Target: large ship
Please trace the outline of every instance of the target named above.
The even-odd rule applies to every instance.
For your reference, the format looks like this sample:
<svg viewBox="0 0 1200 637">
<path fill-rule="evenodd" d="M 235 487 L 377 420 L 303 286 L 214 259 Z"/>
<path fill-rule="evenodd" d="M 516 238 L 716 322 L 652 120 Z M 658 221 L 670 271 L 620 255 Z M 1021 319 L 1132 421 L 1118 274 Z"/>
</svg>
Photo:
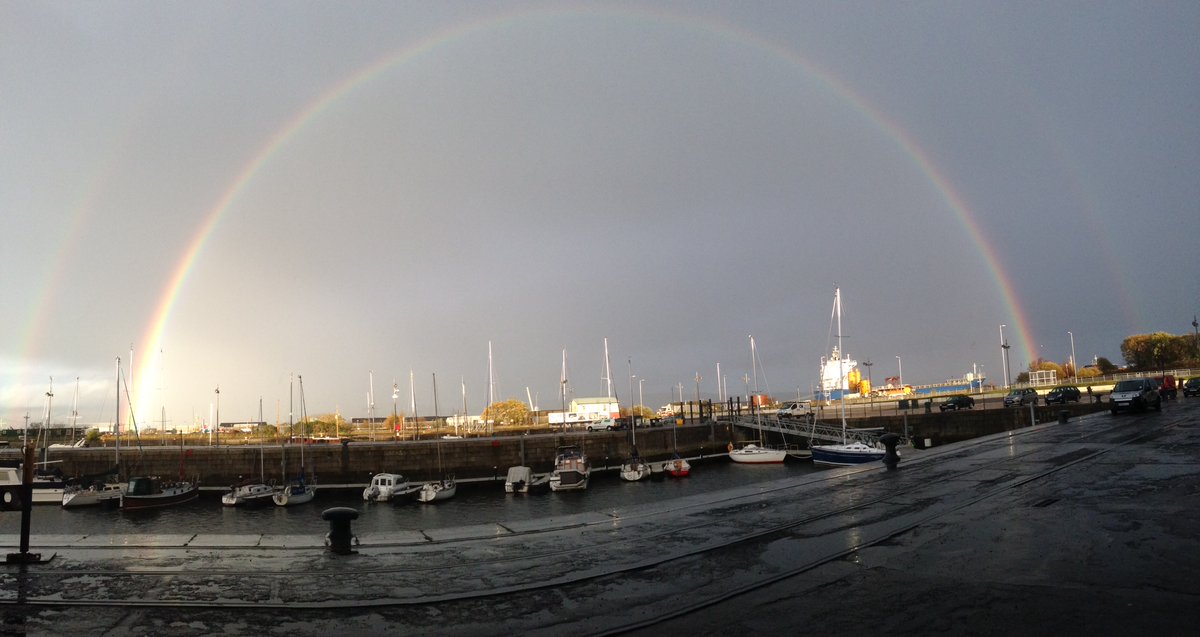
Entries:
<svg viewBox="0 0 1200 637">
<path fill-rule="evenodd" d="M 843 358 L 839 346 L 834 345 L 830 357 L 822 357 L 820 372 L 821 383 L 816 398 L 820 400 L 839 400 L 844 396 L 848 398 L 861 395 L 861 375 L 857 368 L 857 361 L 851 358 Z"/>
<path fill-rule="evenodd" d="M 917 385 L 901 384 L 899 377 L 887 377 L 883 385 L 873 387 L 868 380 L 862 379 L 856 360 L 843 356 L 839 348 L 835 345 L 830 356 L 822 359 L 820 371 L 821 384 L 816 395 L 817 400 L 839 400 L 844 396 L 848 398 L 868 397 L 903 398 L 910 396 L 973 392 L 982 389 L 987 377 L 978 373 L 968 373 L 959 378 L 954 378 L 938 383 Z"/>
</svg>

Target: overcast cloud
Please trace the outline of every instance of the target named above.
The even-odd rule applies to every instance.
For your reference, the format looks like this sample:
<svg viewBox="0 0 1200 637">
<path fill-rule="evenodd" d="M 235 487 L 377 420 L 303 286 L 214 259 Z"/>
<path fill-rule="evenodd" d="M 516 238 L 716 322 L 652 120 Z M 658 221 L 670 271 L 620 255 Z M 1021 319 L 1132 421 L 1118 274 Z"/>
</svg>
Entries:
<svg viewBox="0 0 1200 637">
<path fill-rule="evenodd" d="M 630 386 L 653 408 L 676 392 L 716 398 L 718 363 L 731 395 L 744 393 L 753 334 L 763 366 L 759 387 L 781 398 L 810 392 L 831 342 L 830 316 L 835 286 L 843 289 L 845 350 L 872 362 L 875 382 L 902 369 L 907 383 L 937 382 L 976 370 L 1003 384 L 999 325 L 1012 344 L 1013 376 L 1037 356 L 1068 361 L 1071 331 L 1081 365 L 1100 355 L 1120 363 L 1120 340 L 1138 332 L 1189 333 L 1200 295 L 1196 223 L 1200 216 L 1200 5 L 1193 3 L 798 2 L 674 3 L 290 3 L 10 2 L 0 5 L 0 220 L 4 249 L 0 291 L 7 303 L 0 343 L 0 422 L 42 421 L 50 376 L 54 378 L 53 420 L 67 422 L 78 377 L 80 421 L 101 423 L 114 418 L 114 358 L 133 356 L 139 418 L 186 424 L 209 419 L 219 384 L 222 420 L 255 419 L 261 396 L 267 420 L 287 419 L 289 373 L 303 374 L 308 412 L 365 416 L 370 372 L 379 414 L 391 413 L 393 380 L 407 412 L 411 371 L 420 413 L 432 414 L 436 373 L 440 414 L 462 411 L 462 383 L 470 412 L 479 413 L 488 394 L 488 345 L 491 341 L 498 399 L 532 396 L 541 408 L 556 408 L 563 348 L 575 396 L 603 395 L 603 340 L 607 336 L 616 388 L 626 405 Z M 204 241 L 178 287 L 171 282 L 200 237 Z M 160 339 L 152 339 L 160 306 L 172 300 Z"/>
</svg>

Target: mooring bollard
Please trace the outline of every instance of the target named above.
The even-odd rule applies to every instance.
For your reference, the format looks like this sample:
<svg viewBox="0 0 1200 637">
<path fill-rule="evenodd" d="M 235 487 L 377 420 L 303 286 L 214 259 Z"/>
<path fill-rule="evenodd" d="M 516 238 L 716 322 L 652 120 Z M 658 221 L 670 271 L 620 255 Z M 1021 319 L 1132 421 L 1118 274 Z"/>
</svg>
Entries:
<svg viewBox="0 0 1200 637">
<path fill-rule="evenodd" d="M 1058 422 L 1063 425 L 1069 421 L 1070 414 L 1070 410 L 1060 410 L 1058 416 Z"/>
<path fill-rule="evenodd" d="M 896 447 L 901 438 L 897 434 L 889 433 L 880 437 L 880 441 L 886 446 L 886 452 L 883 461 L 888 470 L 895 470 L 900 459 L 897 453 Z"/>
<path fill-rule="evenodd" d="M 347 507 L 335 507 L 323 511 L 321 518 L 330 522 L 330 530 L 326 537 L 326 544 L 332 552 L 341 555 L 346 555 L 356 553 L 351 548 L 351 543 L 354 538 L 351 532 L 351 521 L 359 517 L 359 512 L 355 509 Z"/>
</svg>

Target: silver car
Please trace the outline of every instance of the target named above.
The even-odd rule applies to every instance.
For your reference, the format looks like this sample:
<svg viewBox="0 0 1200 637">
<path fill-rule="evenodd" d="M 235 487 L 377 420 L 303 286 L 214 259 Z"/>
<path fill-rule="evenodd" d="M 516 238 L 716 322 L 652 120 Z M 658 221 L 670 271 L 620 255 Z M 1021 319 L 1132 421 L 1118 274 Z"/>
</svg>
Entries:
<svg viewBox="0 0 1200 637">
<path fill-rule="evenodd" d="M 1121 380 L 1116 384 L 1110 396 L 1111 412 L 1115 414 L 1122 409 L 1135 409 L 1140 410 L 1151 408 L 1157 411 L 1161 411 L 1162 405 L 1162 398 L 1158 391 L 1158 385 L 1155 380 L 1147 378 Z"/>
</svg>

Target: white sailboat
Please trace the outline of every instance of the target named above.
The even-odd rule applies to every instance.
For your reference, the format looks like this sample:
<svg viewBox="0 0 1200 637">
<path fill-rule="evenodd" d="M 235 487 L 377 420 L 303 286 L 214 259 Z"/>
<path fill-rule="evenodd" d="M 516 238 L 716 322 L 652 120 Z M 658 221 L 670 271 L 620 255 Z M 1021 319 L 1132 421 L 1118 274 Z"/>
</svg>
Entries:
<svg viewBox="0 0 1200 637">
<path fill-rule="evenodd" d="M 227 506 L 255 507 L 271 503 L 276 489 L 265 483 L 265 459 L 263 445 L 260 437 L 260 481 L 256 482 L 249 480 L 231 486 L 230 491 L 222 496 L 222 505 Z M 262 402 L 260 397 L 259 414 L 259 422 L 261 428 L 262 418 Z"/>
<path fill-rule="evenodd" d="M 272 499 L 277 506 L 290 506 L 302 504 L 309 502 L 314 498 L 316 487 L 306 482 L 305 452 L 306 438 L 302 436 L 299 440 L 300 452 L 300 470 L 296 479 L 291 481 L 273 494 Z M 291 383 L 289 383 L 289 436 L 292 436 L 294 430 L 291 391 Z M 302 408 L 302 422 L 307 422 L 306 408 L 304 396 L 302 375 L 300 379 L 300 388 Z"/>
<path fill-rule="evenodd" d="M 631 443 L 630 457 L 623 462 L 619 471 L 620 478 L 625 481 L 636 482 L 650 477 L 651 472 L 650 465 L 640 457 L 636 443 L 636 418 L 634 412 L 636 408 L 633 400 L 631 358 L 629 364 L 629 373 L 630 385 L 629 389 L 630 399 L 630 421 Z M 606 356 L 606 367 L 607 365 L 607 338 L 605 342 Z"/>
<path fill-rule="evenodd" d="M 755 421 L 758 437 L 758 443 L 749 443 L 740 448 L 736 448 L 730 443 L 728 451 L 729 458 L 736 463 L 747 464 L 776 464 L 784 462 L 788 452 L 784 449 L 773 449 L 766 446 L 763 439 L 763 434 L 759 412 L 756 408 L 755 413 Z M 757 357 L 754 337 L 751 334 L 750 339 L 752 358 L 752 368 L 755 379 L 755 395 L 759 393 L 757 374 Z"/>
<path fill-rule="evenodd" d="M 457 486 L 453 476 L 448 476 L 438 481 L 425 483 L 417 493 L 417 500 L 423 503 L 429 503 L 441 501 L 449 499 L 456 495 Z"/>
<path fill-rule="evenodd" d="M 456 496 L 457 486 L 453 475 L 444 475 L 441 480 L 428 482 L 422 485 L 416 496 L 418 501 L 424 503 L 430 503 L 449 499 Z M 442 473 L 441 443 L 437 441 L 438 472 Z"/>
<path fill-rule="evenodd" d="M 884 450 L 866 444 L 860 441 L 846 442 L 845 390 L 841 394 L 841 444 L 825 445 L 816 445 L 812 447 L 812 458 L 815 464 L 830 466 L 852 466 L 882 460 L 885 454 Z M 838 340 L 837 352 L 841 353 L 841 311 L 840 288 L 835 289 L 834 314 L 837 322 Z M 837 359 L 839 379 L 839 387 L 846 377 L 846 360 L 839 355 Z"/>
<path fill-rule="evenodd" d="M 81 484 L 67 487 L 63 494 L 61 502 L 63 507 L 71 508 L 100 505 L 119 505 L 121 496 L 125 489 L 125 483 L 102 480 L 98 480 L 89 484 Z M 116 412 L 114 423 L 114 431 L 118 436 L 119 441 L 119 428 L 117 424 L 120 420 L 120 357 L 116 361 L 116 381 L 117 389 Z M 115 448 L 115 464 L 109 475 L 115 474 L 119 471 L 120 447 L 118 442 Z M 82 437 L 79 442 L 86 441 Z"/>
</svg>

